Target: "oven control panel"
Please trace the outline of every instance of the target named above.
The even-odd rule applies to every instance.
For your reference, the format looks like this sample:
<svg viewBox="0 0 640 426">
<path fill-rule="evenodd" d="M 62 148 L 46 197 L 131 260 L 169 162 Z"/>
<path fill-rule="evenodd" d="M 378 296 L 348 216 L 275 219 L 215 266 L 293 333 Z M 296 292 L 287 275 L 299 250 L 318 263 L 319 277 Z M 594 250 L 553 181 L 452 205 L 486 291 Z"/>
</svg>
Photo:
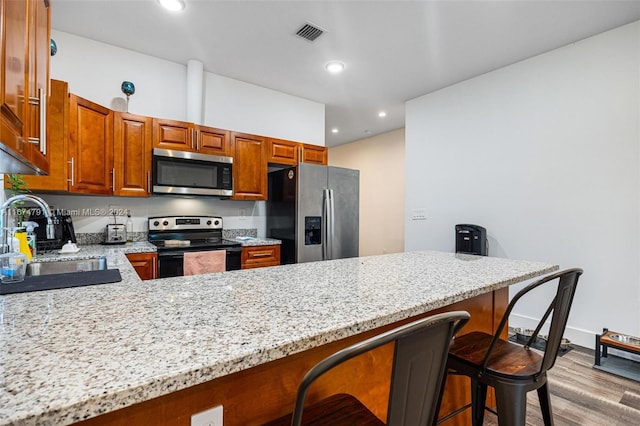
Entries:
<svg viewBox="0 0 640 426">
<path fill-rule="evenodd" d="M 222 218 L 220 217 L 204 216 L 169 216 L 167 217 L 151 217 L 148 219 L 149 225 L 149 231 L 170 231 L 193 230 L 210 230 L 223 229 Z"/>
</svg>

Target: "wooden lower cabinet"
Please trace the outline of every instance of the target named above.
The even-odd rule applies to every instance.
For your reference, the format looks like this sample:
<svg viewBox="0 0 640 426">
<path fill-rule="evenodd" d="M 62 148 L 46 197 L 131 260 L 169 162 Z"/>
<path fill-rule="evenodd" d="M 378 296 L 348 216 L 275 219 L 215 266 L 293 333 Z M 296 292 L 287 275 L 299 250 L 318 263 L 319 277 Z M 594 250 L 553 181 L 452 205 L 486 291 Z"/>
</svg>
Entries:
<svg viewBox="0 0 640 426">
<path fill-rule="evenodd" d="M 246 269 L 271 266 L 276 266 L 280 265 L 280 245 L 270 245 L 266 246 L 251 246 L 242 248 L 241 267 L 242 269 Z"/>
<path fill-rule="evenodd" d="M 327 356 L 349 345 L 413 320 L 432 314 L 456 310 L 466 310 L 472 315 L 462 333 L 478 330 L 492 332 L 505 308 L 508 300 L 508 287 L 491 293 L 480 295 L 464 301 L 402 321 L 292 355 L 159 397 L 78 423 L 83 426 L 94 425 L 149 425 L 182 426 L 190 424 L 191 415 L 220 405 L 224 407 L 224 422 L 226 426 L 258 425 L 286 414 L 292 410 L 297 388 L 304 374 L 314 365 Z M 350 360 L 325 375 L 311 387 L 306 403 L 312 403 L 334 393 L 347 392 L 357 397 L 381 419 L 386 419 L 388 393 L 391 371 L 392 345 L 386 345 Z M 450 376 L 445 387 L 445 392 L 440 412 L 441 417 L 471 401 L 468 378 Z M 449 426 L 470 424 L 470 413 L 467 411 L 441 424 Z"/>
<path fill-rule="evenodd" d="M 126 254 L 126 256 L 142 280 L 146 280 L 153 279 L 157 278 L 158 262 L 157 253 L 129 253 L 131 254 Z"/>
</svg>

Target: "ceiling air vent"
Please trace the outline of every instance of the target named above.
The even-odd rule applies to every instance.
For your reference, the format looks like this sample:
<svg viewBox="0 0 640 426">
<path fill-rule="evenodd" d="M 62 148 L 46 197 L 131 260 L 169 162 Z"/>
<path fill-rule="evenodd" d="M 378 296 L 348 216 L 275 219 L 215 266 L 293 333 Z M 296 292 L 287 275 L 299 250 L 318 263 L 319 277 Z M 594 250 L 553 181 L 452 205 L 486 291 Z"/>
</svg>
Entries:
<svg viewBox="0 0 640 426">
<path fill-rule="evenodd" d="M 296 33 L 296 35 L 307 40 L 312 42 L 316 40 L 320 36 L 325 32 L 321 29 L 309 23 L 304 24 Z"/>
</svg>

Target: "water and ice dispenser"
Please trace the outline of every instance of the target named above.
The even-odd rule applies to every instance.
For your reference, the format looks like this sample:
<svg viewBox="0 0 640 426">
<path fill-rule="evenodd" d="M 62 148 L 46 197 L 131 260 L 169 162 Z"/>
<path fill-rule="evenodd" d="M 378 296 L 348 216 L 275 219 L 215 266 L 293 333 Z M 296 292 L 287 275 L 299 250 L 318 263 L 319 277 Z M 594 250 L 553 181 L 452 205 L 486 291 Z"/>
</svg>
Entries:
<svg viewBox="0 0 640 426">
<path fill-rule="evenodd" d="M 455 225 L 456 253 L 472 254 L 486 256 L 488 255 L 488 248 L 486 230 L 484 227 L 470 224 L 460 224 Z"/>
</svg>

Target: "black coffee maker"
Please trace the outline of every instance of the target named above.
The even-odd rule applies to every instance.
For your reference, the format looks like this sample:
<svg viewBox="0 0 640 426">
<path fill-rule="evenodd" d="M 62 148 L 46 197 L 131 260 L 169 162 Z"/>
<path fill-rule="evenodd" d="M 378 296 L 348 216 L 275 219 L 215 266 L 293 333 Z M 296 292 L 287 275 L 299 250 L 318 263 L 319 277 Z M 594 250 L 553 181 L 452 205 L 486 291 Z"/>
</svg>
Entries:
<svg viewBox="0 0 640 426">
<path fill-rule="evenodd" d="M 475 255 L 488 256 L 488 247 L 486 230 L 483 226 L 468 224 L 460 224 L 455 225 L 456 241 L 456 253 L 473 254 Z"/>
<path fill-rule="evenodd" d="M 61 249 L 63 245 L 69 241 L 77 243 L 72 220 L 70 215 L 63 212 L 53 212 L 52 220 L 54 227 L 54 239 L 47 239 L 46 232 L 47 218 L 42 215 L 31 215 L 28 220 L 38 224 L 34 231 L 36 238 L 36 248 L 37 252 L 42 252 Z"/>
</svg>

